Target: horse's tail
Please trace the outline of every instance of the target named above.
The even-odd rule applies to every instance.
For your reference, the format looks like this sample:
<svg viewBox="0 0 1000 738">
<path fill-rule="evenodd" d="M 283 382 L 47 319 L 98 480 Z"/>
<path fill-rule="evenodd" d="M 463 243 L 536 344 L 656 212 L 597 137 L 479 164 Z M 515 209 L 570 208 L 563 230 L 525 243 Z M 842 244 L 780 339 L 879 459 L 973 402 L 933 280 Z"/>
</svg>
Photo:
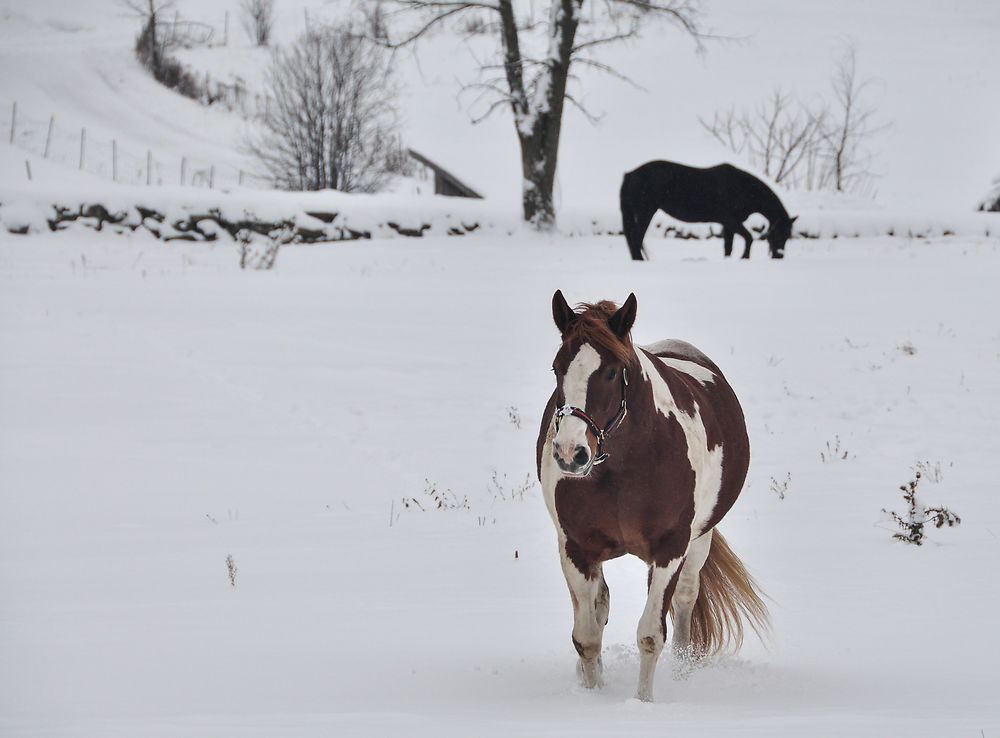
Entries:
<svg viewBox="0 0 1000 738">
<path fill-rule="evenodd" d="M 643 260 L 645 253 L 643 246 L 643 240 L 644 232 L 640 233 L 637 223 L 639 219 L 639 215 L 636 210 L 634 187 L 631 180 L 634 174 L 630 172 L 624 175 L 620 191 L 620 208 L 622 217 L 623 233 L 626 239 L 632 260 Z"/>
<path fill-rule="evenodd" d="M 761 640 L 765 640 L 771 629 L 770 617 L 761 588 L 716 528 L 713 532 L 709 555 L 700 573 L 700 590 L 691 616 L 691 645 L 695 653 L 715 653 L 726 650 L 738 650 L 743 640 L 743 619 L 747 621 Z"/>
</svg>

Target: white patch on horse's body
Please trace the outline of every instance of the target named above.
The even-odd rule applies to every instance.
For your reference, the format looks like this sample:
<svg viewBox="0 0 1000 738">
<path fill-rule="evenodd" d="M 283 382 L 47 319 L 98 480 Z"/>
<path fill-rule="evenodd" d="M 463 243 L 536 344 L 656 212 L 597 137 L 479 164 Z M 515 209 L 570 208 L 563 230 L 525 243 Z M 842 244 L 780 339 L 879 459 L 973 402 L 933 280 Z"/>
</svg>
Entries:
<svg viewBox="0 0 1000 738">
<path fill-rule="evenodd" d="M 663 363 L 690 376 L 704 386 L 710 382 L 714 382 L 716 378 L 715 374 L 709 369 L 695 362 L 669 357 L 658 357 Z"/>
<path fill-rule="evenodd" d="M 641 348 L 658 357 L 663 363 L 687 374 L 704 385 L 717 379 L 715 373 L 704 365 L 711 362 L 706 355 L 690 343 L 675 339 L 667 339 Z M 663 356 L 668 353 L 672 356 Z"/>
<path fill-rule="evenodd" d="M 666 339 L 643 347 L 646 351 L 659 356 L 665 354 L 669 354 L 677 358 L 683 359 L 703 364 L 712 363 L 706 354 L 696 347 L 688 342 L 677 339 Z"/>
<path fill-rule="evenodd" d="M 637 355 L 645 378 L 651 384 L 654 404 L 658 411 L 665 417 L 675 416 L 683 431 L 687 445 L 687 455 L 695 476 L 694 500 L 695 512 L 691 528 L 692 539 L 701 535 L 717 503 L 721 487 L 723 450 L 721 445 L 708 450 L 707 433 L 696 402 L 694 408 L 694 414 L 689 416 L 678 408 L 666 382 L 662 377 L 653 362 L 661 359 L 651 357 L 643 351 L 638 351 Z"/>
<path fill-rule="evenodd" d="M 581 346 L 570 363 L 562 383 L 565 405 L 585 409 L 587 405 L 587 391 L 590 378 L 601 366 L 601 356 L 590 344 L 585 343 Z M 577 446 L 587 446 L 587 436 L 588 426 L 583 420 L 574 416 L 567 416 L 560 420 L 559 429 L 554 439 L 561 447 L 571 449 Z"/>
</svg>

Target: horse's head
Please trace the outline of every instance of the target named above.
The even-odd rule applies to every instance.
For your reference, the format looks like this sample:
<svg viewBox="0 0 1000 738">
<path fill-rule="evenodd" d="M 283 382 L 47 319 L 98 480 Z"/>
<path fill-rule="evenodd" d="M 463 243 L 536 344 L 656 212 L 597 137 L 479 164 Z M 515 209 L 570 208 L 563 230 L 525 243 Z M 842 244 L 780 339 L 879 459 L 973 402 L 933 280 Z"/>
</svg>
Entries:
<svg viewBox="0 0 1000 738">
<path fill-rule="evenodd" d="M 793 225 L 798 216 L 795 216 L 788 219 L 769 224 L 769 228 L 763 237 L 768 241 L 770 253 L 772 257 L 778 259 L 783 258 L 785 245 L 788 239 L 791 237 Z"/>
<path fill-rule="evenodd" d="M 637 361 L 629 335 L 636 313 L 636 299 L 633 293 L 619 310 L 612 302 L 603 301 L 593 305 L 586 305 L 581 313 L 574 312 L 560 291 L 555 291 L 552 303 L 554 320 L 562 336 L 562 343 L 552 364 L 556 379 L 554 430 L 551 452 L 562 473 L 569 477 L 583 477 L 606 458 L 603 447 L 606 438 L 623 420 L 626 410 L 625 396 L 629 371 Z"/>
</svg>

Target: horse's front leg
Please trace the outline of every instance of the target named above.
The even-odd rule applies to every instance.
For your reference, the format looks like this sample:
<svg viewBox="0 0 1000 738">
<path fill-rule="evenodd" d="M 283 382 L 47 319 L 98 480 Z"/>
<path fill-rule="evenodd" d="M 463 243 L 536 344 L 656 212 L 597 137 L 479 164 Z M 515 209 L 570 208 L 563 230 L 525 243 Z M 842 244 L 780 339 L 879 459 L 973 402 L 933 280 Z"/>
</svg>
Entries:
<svg viewBox="0 0 1000 738">
<path fill-rule="evenodd" d="M 724 252 L 724 257 L 730 257 L 732 253 L 734 237 L 734 233 L 732 229 L 726 226 L 723 226 Z"/>
<path fill-rule="evenodd" d="M 639 700 L 652 702 L 653 683 L 656 665 L 665 643 L 666 629 L 665 620 L 683 557 L 678 557 L 671 560 L 664 566 L 650 566 L 647 602 L 637 630 L 637 641 L 640 654 L 640 670 L 637 694 Z"/>
<path fill-rule="evenodd" d="M 753 235 L 740 223 L 735 230 L 736 234 L 740 236 L 744 239 L 745 245 L 744 250 L 741 256 L 742 259 L 749 259 L 750 257 L 751 246 L 753 241 Z"/>
<path fill-rule="evenodd" d="M 576 556 L 576 561 L 567 554 L 567 542 L 563 541 L 560 547 L 562 567 L 569 588 L 574 611 L 573 643 L 580 657 L 578 669 L 582 684 L 587 688 L 600 686 L 602 666 L 600 656 L 602 648 L 603 631 L 608 619 L 609 605 L 609 592 L 600 563 L 589 563 Z"/>
</svg>

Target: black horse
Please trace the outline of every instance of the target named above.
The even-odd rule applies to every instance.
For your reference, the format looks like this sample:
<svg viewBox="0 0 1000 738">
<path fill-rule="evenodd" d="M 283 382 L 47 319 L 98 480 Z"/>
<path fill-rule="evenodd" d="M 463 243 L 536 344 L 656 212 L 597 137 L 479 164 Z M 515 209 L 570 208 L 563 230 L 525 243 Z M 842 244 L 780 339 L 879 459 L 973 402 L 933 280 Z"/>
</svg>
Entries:
<svg viewBox="0 0 1000 738">
<path fill-rule="evenodd" d="M 624 175 L 620 193 L 620 200 L 624 232 L 633 260 L 643 260 L 643 239 L 653 215 L 660 210 L 681 221 L 719 223 L 723 229 L 725 257 L 731 256 L 734 234 L 740 235 L 746 242 L 742 258 L 749 258 L 753 236 L 742 224 L 752 213 L 759 213 L 768 219 L 768 230 L 763 237 L 769 242 L 771 258 L 783 259 L 785 243 L 790 238 L 793 221 L 775 193 L 758 178 L 729 164 L 722 164 L 707 168 L 696 168 L 666 161 L 651 161 Z"/>
</svg>

